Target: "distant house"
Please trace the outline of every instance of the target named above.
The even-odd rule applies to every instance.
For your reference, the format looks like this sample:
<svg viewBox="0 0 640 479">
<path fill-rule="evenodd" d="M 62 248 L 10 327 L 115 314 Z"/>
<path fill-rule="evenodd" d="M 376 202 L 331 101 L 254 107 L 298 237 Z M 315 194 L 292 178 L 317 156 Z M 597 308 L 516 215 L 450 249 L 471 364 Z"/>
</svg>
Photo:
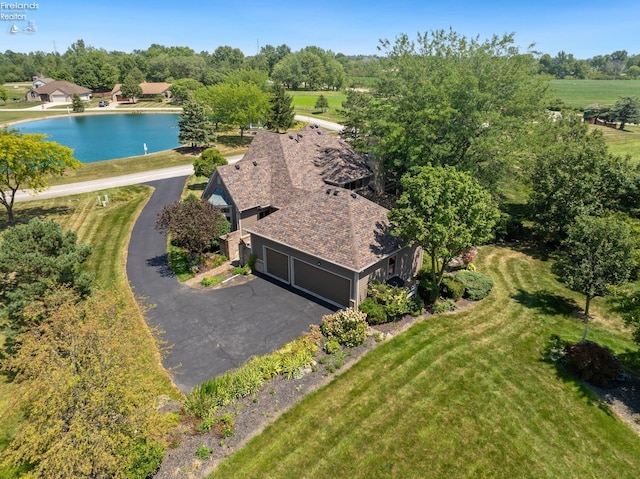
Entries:
<svg viewBox="0 0 640 479">
<path fill-rule="evenodd" d="M 203 198 L 220 207 L 230 221 L 232 232 L 222 239 L 227 257 L 244 259 L 250 252 L 256 256 L 256 270 L 340 307 L 357 306 L 366 297 L 368 282 L 393 280 L 408 283 L 413 279 L 422 263 L 422 249 L 404 245 L 389 233 L 388 210 L 359 195 L 357 191 L 367 187 L 372 175 L 365 156 L 357 153 L 341 139 L 315 126 L 309 126 L 294 134 L 280 134 L 264 131 L 259 132 L 242 160 L 234 164 L 218 167 L 212 176 L 203 194 Z"/>
<path fill-rule="evenodd" d="M 69 103 L 71 102 L 74 94 L 78 94 L 83 101 L 87 101 L 91 99 L 92 90 L 66 81 L 50 80 L 52 81 L 44 81 L 50 79 L 39 79 L 33 82 L 38 85 L 27 92 L 26 96 L 26 100 L 30 102 L 46 102 Z"/>
<path fill-rule="evenodd" d="M 36 89 L 48 83 L 55 81 L 54 79 L 50 78 L 33 77 L 32 88 Z"/>
<path fill-rule="evenodd" d="M 143 82 L 138 85 L 142 88 L 142 93 L 139 98 L 142 99 L 152 99 L 161 96 L 168 100 L 171 96 L 170 90 L 171 84 L 164 82 Z M 111 97 L 114 102 L 125 101 L 130 100 L 127 98 L 123 98 L 121 90 L 122 84 L 121 83 L 115 85 L 111 92 Z"/>
</svg>

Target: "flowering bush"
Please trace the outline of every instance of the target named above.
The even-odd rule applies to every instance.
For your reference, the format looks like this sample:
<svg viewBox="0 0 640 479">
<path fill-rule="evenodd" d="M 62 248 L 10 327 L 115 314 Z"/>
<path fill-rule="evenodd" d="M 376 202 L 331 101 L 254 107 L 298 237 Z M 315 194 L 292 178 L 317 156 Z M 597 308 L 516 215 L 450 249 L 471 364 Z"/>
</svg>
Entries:
<svg viewBox="0 0 640 479">
<path fill-rule="evenodd" d="M 368 326 L 366 320 L 366 315 L 364 312 L 351 308 L 346 309 L 330 315 L 324 315 L 321 327 L 321 331 L 326 338 L 335 340 L 342 345 L 350 347 L 354 347 L 363 343 L 366 338 L 368 330 Z"/>
</svg>

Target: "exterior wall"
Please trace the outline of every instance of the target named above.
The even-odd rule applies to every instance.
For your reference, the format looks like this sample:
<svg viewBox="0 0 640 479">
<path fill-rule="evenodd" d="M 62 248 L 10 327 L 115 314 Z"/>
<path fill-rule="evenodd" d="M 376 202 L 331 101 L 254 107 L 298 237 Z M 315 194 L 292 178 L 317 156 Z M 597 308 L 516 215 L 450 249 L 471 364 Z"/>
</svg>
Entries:
<svg viewBox="0 0 640 479">
<path fill-rule="evenodd" d="M 229 260 L 236 260 L 240 259 L 240 253 L 241 231 L 233 231 L 225 235 L 220 238 L 220 249 L 221 253 L 225 255 Z"/>
<path fill-rule="evenodd" d="M 399 251 L 396 255 L 396 264 L 394 276 L 398 276 L 403 280 L 409 288 L 413 287 L 413 279 L 421 268 L 423 259 L 423 253 L 422 248 L 415 246 L 413 247 L 407 247 Z M 386 258 L 366 269 L 359 276 L 357 305 L 366 298 L 367 292 L 367 286 L 370 281 L 383 282 L 389 279 L 388 271 L 389 267 L 389 258 Z"/>
</svg>

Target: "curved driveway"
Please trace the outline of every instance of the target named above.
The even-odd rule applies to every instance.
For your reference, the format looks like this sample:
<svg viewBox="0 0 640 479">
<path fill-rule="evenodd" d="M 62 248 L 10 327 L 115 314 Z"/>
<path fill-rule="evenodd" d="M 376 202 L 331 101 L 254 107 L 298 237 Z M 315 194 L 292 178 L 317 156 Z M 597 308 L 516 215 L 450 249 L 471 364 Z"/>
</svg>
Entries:
<svg viewBox="0 0 640 479">
<path fill-rule="evenodd" d="M 177 386 L 186 393 L 206 379 L 242 365 L 250 356 L 266 354 L 297 337 L 312 324 L 319 324 L 323 315 L 333 311 L 328 307 L 261 277 L 256 278 L 243 285 L 213 290 L 197 290 L 179 283 L 168 268 L 166 250 L 166 237 L 154 229 L 156 217 L 164 205 L 175 202 L 180 196 L 185 180 L 185 176 L 144 183 L 156 189 L 134 226 L 128 251 L 127 274 L 131 287 L 141 303 L 153 307 L 146 312 L 148 324 L 159 329 L 168 349 L 162 364 L 171 374 Z"/>
</svg>

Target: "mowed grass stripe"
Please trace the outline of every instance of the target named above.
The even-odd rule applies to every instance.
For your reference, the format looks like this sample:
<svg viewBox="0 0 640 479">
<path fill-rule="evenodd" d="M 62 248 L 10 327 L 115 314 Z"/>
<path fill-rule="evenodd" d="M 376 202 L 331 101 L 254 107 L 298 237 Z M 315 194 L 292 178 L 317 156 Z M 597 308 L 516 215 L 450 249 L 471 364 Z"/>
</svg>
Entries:
<svg viewBox="0 0 640 479">
<path fill-rule="evenodd" d="M 322 390 L 308 397 L 219 467 L 211 477 L 354 478 L 385 477 L 633 477 L 640 466 L 640 442 L 635 434 L 597 403 L 581 385 L 560 376 L 552 366 L 540 360 L 540 347 L 556 326 L 568 321 L 576 331 L 581 326 L 573 317 L 548 308 L 549 312 L 516 297 L 520 291 L 543 291 L 555 284 L 553 291 L 563 289 L 549 274 L 549 264 L 508 248 L 484 248 L 477 261 L 480 270 L 489 273 L 497 284 L 489 297 L 474 307 L 456 314 L 428 318 L 405 333 L 380 346 Z"/>
</svg>

